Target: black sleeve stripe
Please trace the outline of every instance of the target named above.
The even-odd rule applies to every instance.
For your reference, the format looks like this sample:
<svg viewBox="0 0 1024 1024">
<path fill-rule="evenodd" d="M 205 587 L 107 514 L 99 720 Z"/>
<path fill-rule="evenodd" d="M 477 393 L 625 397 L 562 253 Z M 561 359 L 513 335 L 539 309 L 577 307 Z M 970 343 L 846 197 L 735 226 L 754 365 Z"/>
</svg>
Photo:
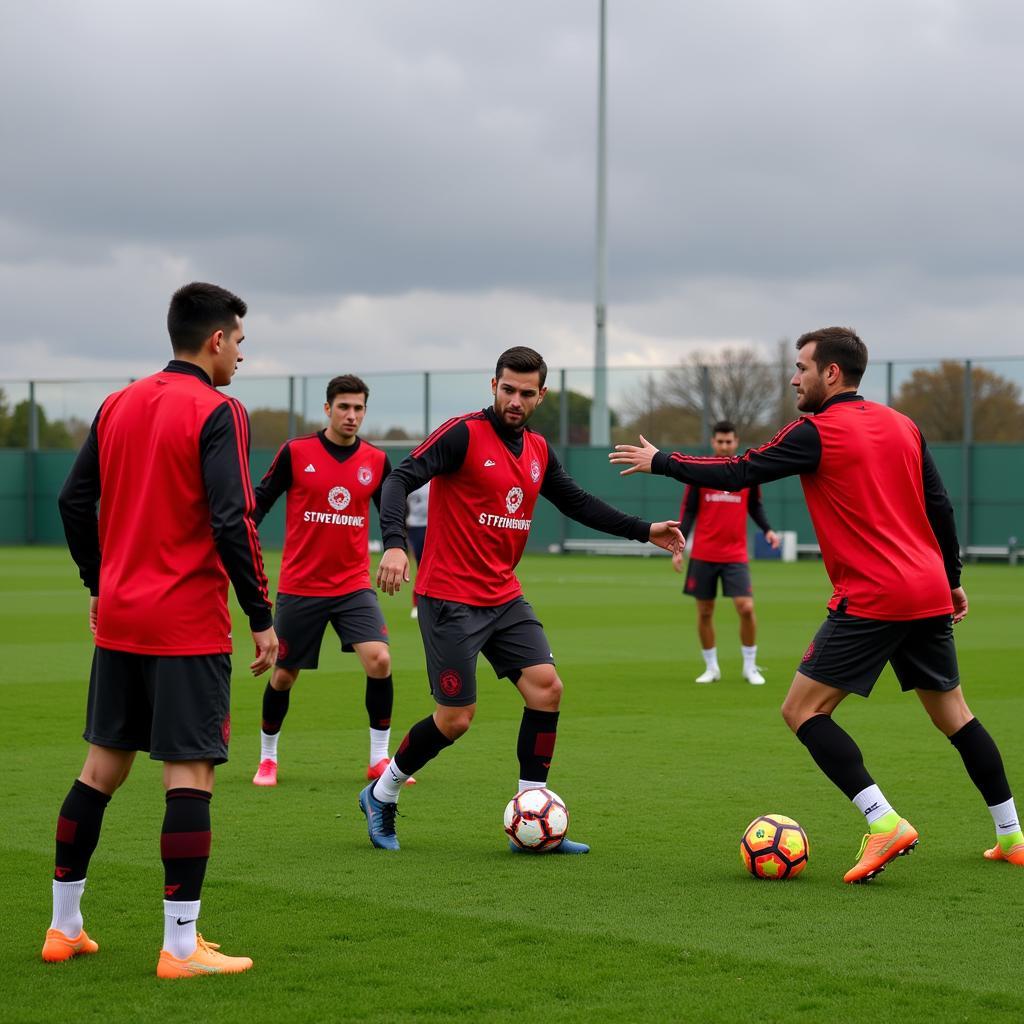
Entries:
<svg viewBox="0 0 1024 1024">
<path fill-rule="evenodd" d="M 271 478 L 282 456 L 289 452 L 289 447 L 292 440 L 288 440 L 282 445 L 275 456 L 270 466 L 261 479 L 261 483 Z"/>
<path fill-rule="evenodd" d="M 420 457 L 446 433 L 457 424 L 473 419 L 480 419 L 482 415 L 479 411 L 450 418 L 435 430 L 415 449 L 411 453 L 411 457 L 416 458 Z"/>
<path fill-rule="evenodd" d="M 808 421 L 806 417 L 801 417 L 785 426 L 768 442 L 758 447 L 745 452 L 742 456 L 694 456 L 676 452 L 669 456 L 670 460 L 685 464 L 690 463 L 698 463 L 702 465 L 725 465 L 748 460 L 751 454 L 763 452 L 779 444 L 797 427 Z"/>
</svg>

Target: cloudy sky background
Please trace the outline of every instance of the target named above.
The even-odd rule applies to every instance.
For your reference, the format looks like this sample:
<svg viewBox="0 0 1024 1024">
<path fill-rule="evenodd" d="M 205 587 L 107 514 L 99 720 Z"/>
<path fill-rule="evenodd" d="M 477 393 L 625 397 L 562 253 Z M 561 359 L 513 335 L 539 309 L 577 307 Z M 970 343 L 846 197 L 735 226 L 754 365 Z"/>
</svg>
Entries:
<svg viewBox="0 0 1024 1024">
<path fill-rule="evenodd" d="M 247 298 L 248 374 L 486 367 L 507 344 L 531 344 L 554 366 L 585 366 L 593 351 L 597 38 L 597 0 L 403 0 L 202 0 L 38 0 L 5 6 L 0 14 L 0 379 L 148 373 L 168 351 L 162 319 L 172 290 L 191 278 L 217 281 Z M 1017 0 L 772 0 L 609 0 L 609 363 L 626 366 L 673 363 L 695 347 L 752 342 L 773 353 L 776 339 L 833 322 L 856 325 L 877 359 L 1024 354 L 1024 174 L 1023 5 Z"/>
</svg>

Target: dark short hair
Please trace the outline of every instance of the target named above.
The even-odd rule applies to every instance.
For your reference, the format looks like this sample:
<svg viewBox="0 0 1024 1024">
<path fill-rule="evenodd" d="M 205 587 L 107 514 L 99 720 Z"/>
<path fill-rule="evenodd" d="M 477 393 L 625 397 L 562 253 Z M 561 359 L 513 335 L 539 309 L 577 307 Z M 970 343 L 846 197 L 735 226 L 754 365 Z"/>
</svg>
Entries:
<svg viewBox="0 0 1024 1024">
<path fill-rule="evenodd" d="M 228 332 L 235 327 L 235 318 L 245 317 L 248 305 L 238 296 L 219 286 L 202 282 L 192 282 L 181 287 L 172 296 L 167 315 L 167 326 L 173 351 L 195 355 L 199 353 L 205 340 L 218 329 Z"/>
<path fill-rule="evenodd" d="M 855 387 L 859 385 L 868 364 L 868 351 L 866 346 L 853 329 L 844 327 L 828 327 L 806 333 L 797 339 L 796 346 L 798 351 L 811 342 L 816 344 L 814 359 L 820 373 L 833 362 L 840 367 L 845 385 Z"/>
<path fill-rule="evenodd" d="M 328 405 L 332 404 L 334 397 L 340 394 L 348 394 L 363 393 L 364 401 L 368 401 L 369 389 L 362 379 L 352 374 L 335 376 L 327 385 L 326 394 L 326 401 Z"/>
<path fill-rule="evenodd" d="M 504 351 L 498 358 L 495 373 L 495 379 L 501 379 L 502 370 L 506 368 L 516 373 L 526 373 L 539 372 L 539 383 L 542 388 L 546 382 L 547 367 L 543 357 L 533 349 L 522 346 L 515 346 Z"/>
<path fill-rule="evenodd" d="M 737 434 L 737 429 L 734 423 L 728 420 L 720 420 L 713 425 L 712 434 L 727 433 Z"/>
</svg>

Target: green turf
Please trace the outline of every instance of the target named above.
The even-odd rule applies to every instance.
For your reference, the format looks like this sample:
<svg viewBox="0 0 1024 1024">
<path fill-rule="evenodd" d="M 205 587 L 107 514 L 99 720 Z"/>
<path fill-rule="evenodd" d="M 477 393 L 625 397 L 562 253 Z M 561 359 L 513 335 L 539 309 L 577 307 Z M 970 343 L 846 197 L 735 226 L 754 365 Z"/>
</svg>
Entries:
<svg viewBox="0 0 1024 1024">
<path fill-rule="evenodd" d="M 202 929 L 228 952 L 251 953 L 257 965 L 249 975 L 168 985 L 152 976 L 162 933 L 158 838 L 162 809 L 158 767 L 144 758 L 109 808 L 83 907 L 100 955 L 49 968 L 37 959 L 50 914 L 53 821 L 85 751 L 80 739 L 89 657 L 85 597 L 66 553 L 56 550 L 0 549 L 0 608 L 6 661 L 0 696 L 5 755 L 0 856 L 4 981 L 0 1020 L 423 1021 L 1021 1021 L 1024 872 L 979 857 L 991 840 L 991 820 L 954 751 L 887 671 L 869 702 L 851 698 L 839 713 L 890 801 L 919 828 L 922 846 L 868 887 L 846 887 L 840 880 L 856 853 L 864 822 L 784 727 L 777 710 L 794 666 L 821 618 L 828 591 L 820 564 L 754 565 L 760 655 L 769 685 L 756 689 L 742 683 L 735 614 L 726 602 L 717 611 L 724 681 L 702 688 L 691 682 L 701 667 L 690 603 L 665 559 L 528 557 L 520 575 L 553 643 L 566 690 L 552 785 L 570 805 L 573 835 L 594 845 L 589 858 L 522 858 L 506 853 L 500 815 L 518 777 L 514 749 L 521 704 L 512 688 L 481 667 L 481 703 L 472 732 L 423 771 L 419 785 L 403 794 L 397 856 L 370 849 L 356 801 L 367 756 L 361 677 L 354 659 L 326 643 L 320 672 L 302 677 L 281 739 L 281 783 L 274 791 L 253 788 L 262 682 L 245 677 L 248 649 L 239 650 L 234 691 L 232 761 L 219 771 L 214 805 L 214 851 L 204 892 Z M 1024 702 L 1019 673 L 1024 651 L 1024 572 L 983 565 L 965 573 L 972 613 L 957 631 L 967 698 L 1002 746 L 1012 784 L 1024 784 Z M 772 810 L 798 818 L 811 837 L 811 863 L 800 878 L 786 883 L 756 882 L 741 873 L 737 841 L 748 819 Z M 418 634 L 405 597 L 382 600 L 391 628 L 396 685 L 395 736 L 430 710 Z"/>
</svg>

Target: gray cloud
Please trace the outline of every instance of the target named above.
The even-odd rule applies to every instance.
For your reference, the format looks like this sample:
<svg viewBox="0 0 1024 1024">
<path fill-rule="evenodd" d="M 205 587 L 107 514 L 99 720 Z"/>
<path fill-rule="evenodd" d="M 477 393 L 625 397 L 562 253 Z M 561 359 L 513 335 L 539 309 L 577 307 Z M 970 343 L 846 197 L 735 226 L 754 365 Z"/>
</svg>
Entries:
<svg viewBox="0 0 1024 1024">
<path fill-rule="evenodd" d="M 356 361 L 385 365 L 487 365 L 500 339 L 543 339 L 555 361 L 584 362 L 590 350 L 593 264 L 596 1 L 518 3 L 217 2 L 42 1 L 5 10 L 0 28 L 0 85 L 9 101 L 0 112 L 0 295 L 5 376 L 148 366 L 163 347 L 161 316 L 171 290 L 190 276 L 219 280 L 246 296 L 252 307 L 250 336 L 269 347 L 250 367 L 333 366 L 339 341 Z M 798 0 L 628 4 L 609 3 L 611 360 L 629 362 L 721 339 L 767 341 L 822 322 L 853 322 L 895 354 L 1021 351 L 1019 332 L 1024 246 L 1012 211 L 1020 207 L 1022 93 L 1017 72 L 1024 14 L 1011 0 L 874 0 L 858 5 Z"/>
</svg>

